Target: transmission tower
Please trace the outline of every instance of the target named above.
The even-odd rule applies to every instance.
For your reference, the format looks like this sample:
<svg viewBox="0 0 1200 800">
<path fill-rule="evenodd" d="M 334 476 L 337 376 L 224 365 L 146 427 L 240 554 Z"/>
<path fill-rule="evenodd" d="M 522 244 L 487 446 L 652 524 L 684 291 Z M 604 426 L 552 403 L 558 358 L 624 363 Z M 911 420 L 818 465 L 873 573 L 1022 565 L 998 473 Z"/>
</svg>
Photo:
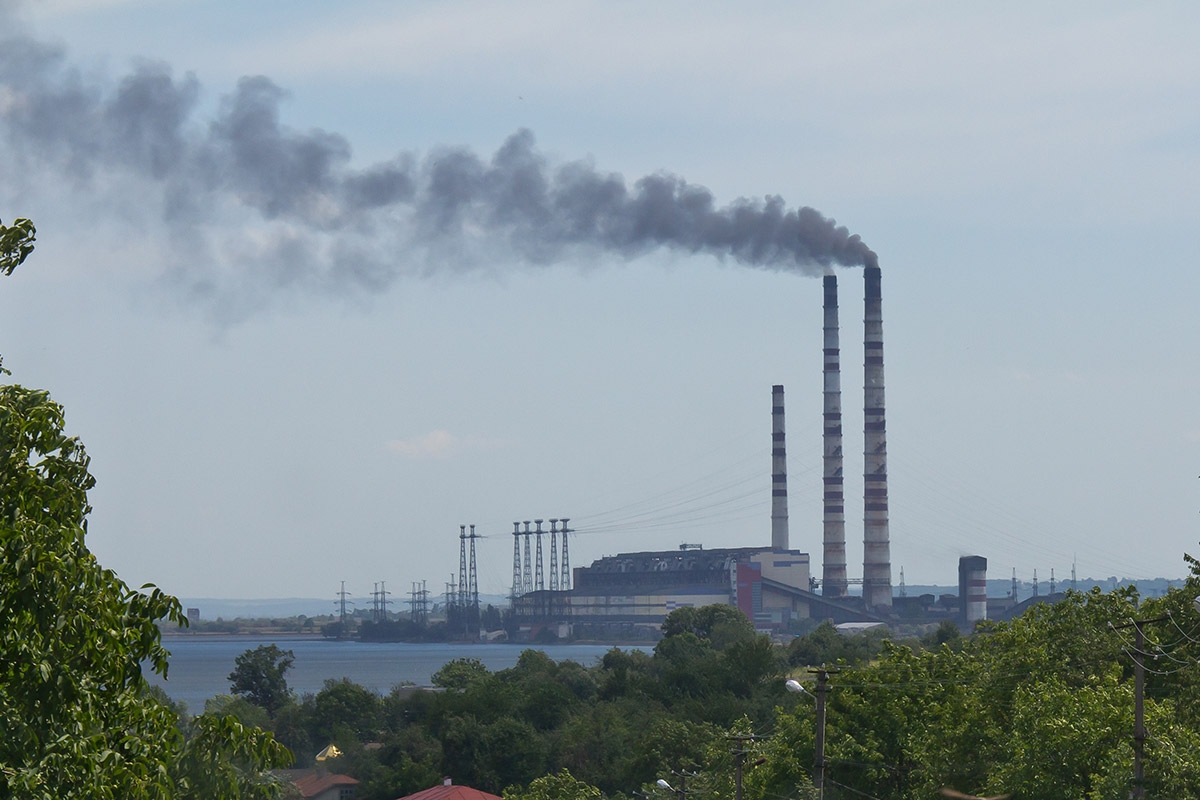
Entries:
<svg viewBox="0 0 1200 800">
<path fill-rule="evenodd" d="M 523 576 L 523 594 L 527 594 L 533 591 L 533 575 L 531 561 L 531 540 L 530 521 L 524 521 L 524 553 Z"/>
<path fill-rule="evenodd" d="M 459 578 L 459 588 L 458 607 L 465 609 L 467 606 L 467 588 L 468 584 L 467 571 L 466 548 L 466 525 L 460 525 L 460 555 Z"/>
<path fill-rule="evenodd" d="M 568 550 L 568 518 L 561 519 L 562 526 L 561 530 L 562 538 L 562 554 L 561 575 L 559 587 L 561 591 L 568 591 L 571 587 L 571 577 L 570 564 Z"/>
<path fill-rule="evenodd" d="M 557 533 L 556 526 L 558 519 L 551 519 L 550 540 L 550 556 L 549 579 L 549 587 L 550 591 L 557 591 L 559 587 L 558 558 L 557 551 Z"/>
<path fill-rule="evenodd" d="M 339 599 L 338 603 L 339 607 L 339 630 L 338 639 L 345 638 L 348 632 L 347 625 L 348 625 L 347 608 L 347 598 L 349 594 L 345 589 L 345 580 L 340 582 L 340 590 L 337 594 Z"/>
<path fill-rule="evenodd" d="M 514 529 L 513 533 L 514 539 L 513 564 L 512 597 L 514 599 L 522 595 L 523 591 L 520 540 L 521 535 L 519 522 L 514 522 Z"/>
<path fill-rule="evenodd" d="M 469 598 L 471 606 L 478 619 L 479 601 L 475 541 L 478 537 L 475 531 L 475 525 L 471 523 L 469 536 L 470 542 L 469 588 Z"/>
<path fill-rule="evenodd" d="M 410 617 L 414 623 L 424 626 L 428 623 L 428 594 L 425 581 L 413 581 L 410 596 Z"/>
<path fill-rule="evenodd" d="M 541 528 L 543 520 L 537 518 L 534 522 L 536 526 L 535 536 L 536 538 L 536 552 L 534 586 L 536 591 L 542 591 L 545 587 L 543 565 L 543 553 L 542 542 L 543 532 Z"/>
</svg>

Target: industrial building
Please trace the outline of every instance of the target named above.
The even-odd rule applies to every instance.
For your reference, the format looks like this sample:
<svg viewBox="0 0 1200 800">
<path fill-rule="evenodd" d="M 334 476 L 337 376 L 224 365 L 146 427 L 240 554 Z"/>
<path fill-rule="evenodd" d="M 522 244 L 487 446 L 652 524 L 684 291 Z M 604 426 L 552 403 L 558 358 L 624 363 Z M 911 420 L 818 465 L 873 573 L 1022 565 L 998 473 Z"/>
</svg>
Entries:
<svg viewBox="0 0 1200 800">
<path fill-rule="evenodd" d="M 536 531 L 514 522 L 513 614 L 526 632 L 542 625 L 570 625 L 577 637 L 603 633 L 633 636 L 656 633 L 666 615 L 675 608 L 720 603 L 736 605 L 762 629 L 779 629 L 795 620 L 815 617 L 842 622 L 882 621 L 892 615 L 881 287 L 881 271 L 874 266 L 864 268 L 864 494 L 863 499 L 864 547 L 861 597 L 849 595 L 846 560 L 843 434 L 842 430 L 837 276 L 824 276 L 823 356 L 823 570 L 820 580 L 812 575 L 809 553 L 790 548 L 784 395 L 783 385 L 772 387 L 772 452 L 770 545 L 707 549 L 688 543 L 675 550 L 610 555 L 568 573 L 566 522 L 546 533 L 536 519 Z M 549 588 L 542 577 L 542 534 L 549 534 L 551 562 Z M 561 576 L 555 545 L 562 534 Z"/>
<path fill-rule="evenodd" d="M 966 631 L 984 619 L 1018 614 L 1015 585 L 1011 600 L 987 598 L 987 559 L 975 554 L 959 559 L 959 594 L 905 596 L 902 570 L 899 597 L 892 598 L 882 319 L 881 273 L 878 267 L 864 268 L 863 498 L 863 555 L 861 579 L 848 577 L 846 544 L 838 280 L 832 273 L 823 277 L 822 563 L 820 576 L 815 576 L 808 552 L 790 547 L 784 386 L 772 386 L 770 544 L 708 549 L 699 544 L 683 544 L 674 550 L 622 553 L 603 557 L 586 566 L 570 568 L 567 519 L 550 519 L 550 531 L 542 529 L 543 519 L 514 524 L 512 615 L 522 636 L 548 628 L 560 636 L 656 638 L 667 615 L 677 608 L 722 603 L 738 606 L 759 630 L 781 630 L 799 620 L 816 619 L 845 623 L 954 620 Z M 543 571 L 543 536 L 549 539 L 549 570 Z M 849 592 L 851 584 L 861 584 L 861 594 Z"/>
<path fill-rule="evenodd" d="M 718 604 L 736 605 L 761 624 L 784 624 L 795 615 L 808 616 L 793 594 L 772 587 L 808 587 L 810 575 L 808 555 L 797 551 L 768 548 L 739 548 L 703 549 L 696 545 L 683 545 L 676 551 L 629 553 L 602 558 L 586 568 L 577 568 L 570 600 L 572 623 L 578 636 L 601 628 L 616 629 L 634 636 L 657 630 L 668 613 L 678 607 Z"/>
</svg>

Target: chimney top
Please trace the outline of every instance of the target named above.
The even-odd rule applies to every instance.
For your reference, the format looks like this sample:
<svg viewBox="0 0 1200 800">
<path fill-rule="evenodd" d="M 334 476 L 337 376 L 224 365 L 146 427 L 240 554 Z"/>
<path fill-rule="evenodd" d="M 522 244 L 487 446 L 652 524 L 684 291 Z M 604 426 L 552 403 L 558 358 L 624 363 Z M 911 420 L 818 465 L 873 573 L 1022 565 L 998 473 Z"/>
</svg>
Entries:
<svg viewBox="0 0 1200 800">
<path fill-rule="evenodd" d="M 879 267 L 864 267 L 865 288 L 865 296 L 868 301 L 881 299 L 881 271 Z"/>
<path fill-rule="evenodd" d="M 451 777 L 447 776 L 443 778 L 443 786 L 448 786 L 452 785 L 452 781 Z"/>
</svg>

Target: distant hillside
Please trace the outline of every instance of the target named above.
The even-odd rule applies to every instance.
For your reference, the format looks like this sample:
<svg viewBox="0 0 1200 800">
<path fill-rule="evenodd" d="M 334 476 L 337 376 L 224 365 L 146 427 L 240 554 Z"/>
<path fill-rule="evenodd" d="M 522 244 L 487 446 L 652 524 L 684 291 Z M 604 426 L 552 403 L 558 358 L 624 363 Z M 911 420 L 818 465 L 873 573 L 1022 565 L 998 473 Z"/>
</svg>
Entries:
<svg viewBox="0 0 1200 800">
<path fill-rule="evenodd" d="M 309 598 L 232 599 L 204 598 L 179 598 L 185 608 L 193 607 L 200 608 L 201 620 L 285 618 L 299 616 L 320 616 L 334 614 L 337 609 L 335 599 Z M 1128 579 L 1111 577 L 1103 579 L 1086 578 L 1078 580 L 1078 587 L 1082 592 L 1098 585 L 1105 592 L 1121 586 L 1136 584 L 1144 597 L 1163 596 L 1170 587 L 1180 587 L 1184 582 L 1183 578 Z M 958 587 L 941 585 L 907 585 L 904 590 L 908 596 L 953 594 L 957 596 Z M 1011 590 L 1011 580 L 993 578 L 988 580 L 988 597 L 1007 597 Z M 480 595 L 481 606 L 493 605 L 499 608 L 508 606 L 508 598 L 502 595 Z M 390 609 L 394 612 L 408 611 L 407 597 L 392 595 Z M 1033 595 L 1032 582 L 1018 581 L 1018 598 L 1023 599 Z M 1050 580 L 1039 580 L 1038 595 L 1050 594 Z M 1070 588 L 1070 580 L 1057 579 L 1055 588 L 1059 592 Z M 431 597 L 431 601 L 440 607 L 442 598 Z M 851 593 L 857 594 L 860 587 L 852 586 Z M 363 601 L 369 607 L 370 597 Z M 899 587 L 895 584 L 894 590 L 898 595 Z M 351 610 L 358 607 L 350 603 Z"/>
<path fill-rule="evenodd" d="M 210 598 L 180 598 L 180 601 L 185 608 L 199 608 L 202 620 L 213 621 L 219 618 L 229 620 L 241 618 L 248 619 L 288 618 L 300 615 L 309 616 L 322 616 L 337 613 L 337 603 L 336 599 L 308 598 L 230 599 Z M 393 612 L 406 612 L 409 608 L 407 595 L 392 594 L 389 608 Z M 508 598 L 502 595 L 490 595 L 480 594 L 480 603 L 483 608 L 490 604 L 499 607 L 508 606 Z M 371 601 L 370 597 L 357 599 L 369 610 Z M 431 596 L 430 601 L 440 608 L 442 598 Z M 348 601 L 348 610 L 353 611 L 359 605 Z"/>
<path fill-rule="evenodd" d="M 1155 597 L 1165 595 L 1170 588 L 1183 586 L 1184 578 L 1173 578 L 1133 579 L 1112 577 L 1100 579 L 1089 578 L 1078 578 L 1076 588 L 1080 591 L 1087 591 L 1097 585 L 1103 592 L 1111 591 L 1121 586 L 1136 585 L 1143 597 Z M 941 585 L 920 585 L 910 584 L 905 587 L 906 594 L 911 597 L 923 594 L 931 594 L 938 596 L 945 594 L 958 595 L 958 585 L 949 586 Z M 1012 592 L 1012 579 L 989 578 L 987 582 L 987 593 L 989 597 L 1007 597 Z M 1018 580 L 1018 598 L 1023 599 L 1034 595 L 1032 581 Z M 1051 590 L 1049 575 L 1039 576 L 1038 591 L 1039 596 L 1049 594 Z M 1071 580 L 1057 575 L 1054 590 L 1060 592 L 1071 588 Z M 894 584 L 894 591 L 898 594 L 900 588 Z"/>
<path fill-rule="evenodd" d="M 213 621 L 219 618 L 228 620 L 240 618 L 249 619 L 294 617 L 299 615 L 310 616 L 328 615 L 335 612 L 335 601 L 331 599 L 309 598 L 237 599 L 195 598 L 179 598 L 184 608 L 199 608 L 201 620 Z"/>
</svg>

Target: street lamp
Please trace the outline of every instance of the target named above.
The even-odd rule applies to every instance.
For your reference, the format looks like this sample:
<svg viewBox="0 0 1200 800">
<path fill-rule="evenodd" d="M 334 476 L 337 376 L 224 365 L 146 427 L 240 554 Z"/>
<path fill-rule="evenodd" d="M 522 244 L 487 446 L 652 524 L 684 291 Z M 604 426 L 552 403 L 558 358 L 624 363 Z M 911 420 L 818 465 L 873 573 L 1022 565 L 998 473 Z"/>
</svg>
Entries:
<svg viewBox="0 0 1200 800">
<path fill-rule="evenodd" d="M 676 772 L 672 769 L 672 774 L 678 776 L 680 785 L 677 789 L 671 786 L 671 784 L 664 779 L 659 778 L 656 782 L 656 786 L 660 788 L 674 793 L 678 795 L 679 800 L 686 800 L 686 781 L 687 773 L 683 771 Z"/>
<path fill-rule="evenodd" d="M 786 689 L 794 693 L 802 693 L 814 697 L 816 704 L 816 721 L 813 785 L 817 792 L 818 800 L 823 798 L 824 775 L 826 763 L 824 750 L 825 734 L 825 697 L 829 672 L 823 669 L 815 670 L 817 677 L 816 695 L 807 691 L 802 684 L 794 679 L 790 679 L 785 682 Z"/>
</svg>

